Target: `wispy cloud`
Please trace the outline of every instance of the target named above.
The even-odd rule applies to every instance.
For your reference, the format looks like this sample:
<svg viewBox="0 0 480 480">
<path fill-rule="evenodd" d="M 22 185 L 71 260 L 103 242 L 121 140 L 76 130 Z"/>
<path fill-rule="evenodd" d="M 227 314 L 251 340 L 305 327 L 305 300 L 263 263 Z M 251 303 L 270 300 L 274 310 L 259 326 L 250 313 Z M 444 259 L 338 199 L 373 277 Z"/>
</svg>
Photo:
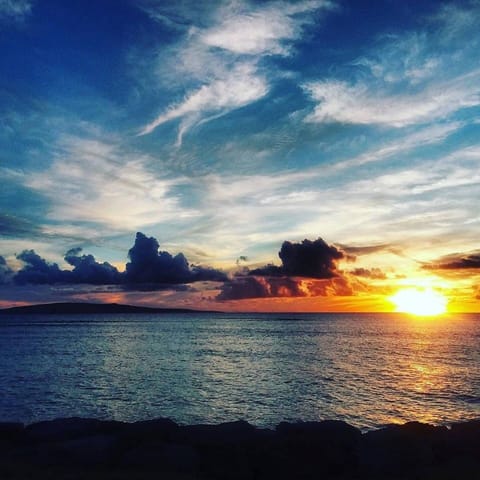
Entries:
<svg viewBox="0 0 480 480">
<path fill-rule="evenodd" d="M 189 180 L 179 178 L 172 180 L 163 178 L 149 169 L 147 165 L 151 159 L 147 156 L 124 151 L 117 144 L 104 141 L 72 137 L 64 137 L 59 142 L 58 149 L 49 168 L 35 174 L 25 179 L 25 185 L 49 198 L 51 203 L 48 218 L 55 221 L 86 222 L 113 229 L 118 232 L 134 230 L 161 222 L 195 216 L 196 212 L 181 207 L 178 196 L 171 192 L 172 188 Z"/>
<path fill-rule="evenodd" d="M 476 33 L 480 24 L 478 20 L 479 10 L 476 4 L 462 8 L 448 5 L 442 6 L 437 14 L 423 20 L 425 29 L 380 37 L 375 47 L 363 56 L 351 61 L 356 70 L 354 78 L 326 78 L 304 83 L 304 90 L 315 103 L 313 111 L 306 117 L 307 121 L 323 123 L 332 122 L 379 125 L 397 128 L 444 119 L 463 109 L 480 105 L 480 71 L 477 66 L 480 59 L 478 52 L 479 41 Z"/>
<path fill-rule="evenodd" d="M 19 22 L 23 21 L 26 17 L 30 15 L 33 7 L 33 2 L 29 0 L 0 0 L 0 21 L 8 21 Z"/>
<path fill-rule="evenodd" d="M 436 13 L 431 15 L 430 19 L 433 24 L 440 27 L 438 31 L 444 43 L 449 43 L 467 35 L 470 43 L 478 43 L 479 40 L 469 34 L 476 33 L 480 25 L 480 5 L 477 0 L 472 0 L 462 5 L 452 2 L 442 4 Z"/>
<path fill-rule="evenodd" d="M 406 224 L 399 238 L 395 237 L 396 230 L 385 231 L 386 226 L 397 216 L 396 203 L 404 204 L 406 212 L 421 193 L 420 189 L 431 188 L 433 192 L 443 176 L 456 180 L 457 184 L 477 177 L 467 164 L 461 177 L 452 177 L 454 162 L 446 164 L 431 162 L 424 168 L 400 167 L 406 155 L 414 156 L 417 148 L 440 143 L 460 128 L 459 122 L 425 127 L 400 138 L 383 143 L 349 159 L 334 161 L 329 165 L 273 174 L 227 175 L 208 175 L 197 177 L 195 185 L 199 192 L 198 208 L 203 215 L 190 224 L 183 236 L 188 237 L 195 234 L 197 241 L 204 242 L 204 248 L 214 252 L 217 259 L 221 261 L 244 253 L 258 261 L 270 261 L 271 257 L 265 257 L 265 252 L 286 237 L 299 240 L 312 232 L 316 235 L 326 235 L 333 241 L 349 237 L 349 232 L 354 228 L 357 241 L 379 243 L 382 235 L 387 235 L 391 242 L 408 240 Z M 394 173 L 385 173 L 383 164 L 378 167 L 378 173 L 372 175 L 372 163 L 388 163 L 389 167 L 398 162 Z M 435 200 L 421 208 L 422 213 L 435 208 Z M 356 173 L 353 179 L 350 174 L 353 168 Z M 445 215 L 451 215 L 451 205 Z"/>
<path fill-rule="evenodd" d="M 297 39 L 301 36 L 302 26 L 309 21 L 309 17 L 295 18 L 295 16 L 306 12 L 311 12 L 320 8 L 328 9 L 333 7 L 333 3 L 325 0 L 311 0 L 294 3 L 280 2 L 269 3 L 260 7 L 253 7 L 247 4 L 231 3 L 219 10 L 217 23 L 200 34 L 201 42 L 209 46 L 221 48 L 237 54 L 260 55 L 288 55 L 291 50 L 290 41 Z"/>
<path fill-rule="evenodd" d="M 258 7 L 246 2 L 231 2 L 221 5 L 212 16 L 208 25 L 192 25 L 184 38 L 173 51 L 176 63 L 166 61 L 173 71 L 168 72 L 168 77 L 175 81 L 176 75 L 184 85 L 186 77 L 202 86 L 190 89 L 183 101 L 174 104 L 141 129 L 140 135 L 147 135 L 164 123 L 174 119 L 182 119 L 177 140 L 177 146 L 181 146 L 183 134 L 197 124 L 208 119 L 206 117 L 221 115 L 265 97 L 270 89 L 270 79 L 259 63 L 264 56 L 276 55 L 285 56 L 291 53 L 292 42 L 300 38 L 303 26 L 310 21 L 310 16 L 314 11 L 333 8 L 331 2 L 319 0 L 309 0 L 295 3 L 285 2 L 272 2 Z M 152 16 L 158 16 L 158 11 L 153 10 Z M 161 18 L 168 16 L 167 12 L 161 14 Z"/>
<path fill-rule="evenodd" d="M 358 84 L 350 85 L 342 81 L 323 81 L 306 84 L 304 88 L 314 101 L 319 102 L 314 110 L 306 119 L 313 122 L 337 122 L 359 124 L 375 124 L 399 127 L 430 122 L 434 120 L 446 118 L 451 114 L 461 109 L 480 105 L 480 69 L 448 82 L 434 84 L 417 93 L 390 94 L 376 90 L 366 84 Z"/>
<path fill-rule="evenodd" d="M 142 130 L 141 134 L 148 134 L 161 124 L 173 119 L 188 116 L 187 120 L 183 122 L 177 143 L 181 144 L 182 134 L 192 125 L 199 122 L 203 114 L 226 111 L 246 105 L 264 96 L 269 91 L 265 79 L 257 75 L 253 66 L 247 63 L 238 66 L 224 78 L 216 80 L 209 84 L 205 85 L 187 97 L 184 102 L 172 107 L 165 113 L 159 116 Z"/>
</svg>

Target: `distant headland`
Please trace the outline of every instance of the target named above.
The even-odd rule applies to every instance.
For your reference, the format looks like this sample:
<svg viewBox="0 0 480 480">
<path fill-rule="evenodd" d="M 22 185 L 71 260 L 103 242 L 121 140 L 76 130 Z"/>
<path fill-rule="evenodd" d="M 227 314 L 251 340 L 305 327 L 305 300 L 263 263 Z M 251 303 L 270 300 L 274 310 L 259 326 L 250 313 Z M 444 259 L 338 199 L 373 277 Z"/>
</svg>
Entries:
<svg viewBox="0 0 480 480">
<path fill-rule="evenodd" d="M 132 314 L 149 314 L 172 313 L 221 313 L 217 312 L 200 310 L 177 308 L 154 308 L 141 306 L 125 305 L 113 303 L 71 303 L 51 303 L 12 307 L 0 310 L 0 315 L 13 314 L 46 314 L 50 315 L 59 314 L 123 314 L 127 313 Z"/>
</svg>

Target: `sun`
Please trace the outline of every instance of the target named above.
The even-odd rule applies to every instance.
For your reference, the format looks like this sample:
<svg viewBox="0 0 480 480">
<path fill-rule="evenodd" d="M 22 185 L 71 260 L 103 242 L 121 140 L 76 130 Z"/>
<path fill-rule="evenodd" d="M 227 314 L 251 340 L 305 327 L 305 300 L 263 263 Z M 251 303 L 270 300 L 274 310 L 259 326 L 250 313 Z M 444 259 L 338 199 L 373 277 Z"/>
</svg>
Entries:
<svg viewBox="0 0 480 480">
<path fill-rule="evenodd" d="M 398 291 L 397 293 L 390 297 L 390 301 L 395 304 L 397 312 L 401 312 L 421 316 L 428 316 L 441 314 L 446 312 L 447 308 L 447 300 L 445 296 L 430 288 L 426 289 L 410 288 L 406 288 Z"/>
</svg>

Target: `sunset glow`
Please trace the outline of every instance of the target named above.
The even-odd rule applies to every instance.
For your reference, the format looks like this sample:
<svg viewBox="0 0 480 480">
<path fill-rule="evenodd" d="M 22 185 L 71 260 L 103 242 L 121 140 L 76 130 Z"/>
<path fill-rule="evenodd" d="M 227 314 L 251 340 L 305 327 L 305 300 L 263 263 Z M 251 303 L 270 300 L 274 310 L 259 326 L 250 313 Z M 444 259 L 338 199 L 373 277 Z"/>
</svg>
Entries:
<svg viewBox="0 0 480 480">
<path fill-rule="evenodd" d="M 3 186 L 0 197 L 0 306 L 68 301 L 121 302 L 144 306 L 190 308 L 230 312 L 382 312 L 394 309 L 421 314 L 444 312 L 448 295 L 448 312 L 480 312 L 480 260 L 478 198 L 480 187 L 480 5 L 478 1 L 362 2 L 335 0 L 138 1 L 68 2 L 60 0 L 0 0 L 2 39 L 0 102 L 2 114 L 0 169 Z"/>
<path fill-rule="evenodd" d="M 420 316 L 431 316 L 445 313 L 447 309 L 447 299 L 440 293 L 430 289 L 405 288 L 400 290 L 389 299 L 395 304 L 397 312 L 407 313 Z"/>
</svg>

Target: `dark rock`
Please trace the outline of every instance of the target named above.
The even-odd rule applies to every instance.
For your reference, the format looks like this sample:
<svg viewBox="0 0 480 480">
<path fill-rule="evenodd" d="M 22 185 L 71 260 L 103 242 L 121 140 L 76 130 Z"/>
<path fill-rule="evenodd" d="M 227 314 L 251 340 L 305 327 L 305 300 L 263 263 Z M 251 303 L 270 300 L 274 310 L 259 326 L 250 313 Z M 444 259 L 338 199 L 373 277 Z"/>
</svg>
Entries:
<svg viewBox="0 0 480 480">
<path fill-rule="evenodd" d="M 122 437 L 131 439 L 132 440 L 153 440 L 160 441 L 170 440 L 179 427 L 175 422 L 167 418 L 160 418 L 151 420 L 135 422 L 130 424 L 125 424 L 121 432 Z"/>
<path fill-rule="evenodd" d="M 296 471 L 298 478 L 314 478 L 319 475 L 328 476 L 333 478 L 353 471 L 357 468 L 358 460 L 357 452 L 361 437 L 361 431 L 341 421 L 323 421 L 321 422 L 308 422 L 290 423 L 282 422 L 276 429 L 281 443 L 277 451 L 284 451 L 283 470 L 294 476 Z"/>
<path fill-rule="evenodd" d="M 373 475 L 389 475 L 393 477 L 409 471 L 418 471 L 425 469 L 441 460 L 440 455 L 448 430 L 444 427 L 438 427 L 417 422 L 410 422 L 403 425 L 392 425 L 379 430 L 368 432 L 362 436 L 360 452 L 360 462 L 362 470 Z"/>
<path fill-rule="evenodd" d="M 469 443 L 475 445 L 476 447 L 480 447 L 480 419 L 459 423 L 455 423 L 451 425 L 451 436 Z"/>
<path fill-rule="evenodd" d="M 445 454 L 449 456 L 472 456 L 475 458 L 480 459 L 480 420 L 473 420 L 467 422 L 451 424 L 451 429 L 448 438 L 448 443 Z"/>
<path fill-rule="evenodd" d="M 121 422 L 109 421 L 103 421 L 95 419 L 86 419 L 75 417 L 59 419 L 31 424 L 26 428 L 26 432 L 29 439 L 36 442 L 58 442 L 88 436 L 93 436 L 99 434 L 116 432 L 120 430 L 123 424 Z"/>
<path fill-rule="evenodd" d="M 187 445 L 173 444 L 167 444 L 161 452 L 161 457 L 165 470 L 169 471 L 190 473 L 198 471 L 201 459 L 199 453 L 192 447 Z"/>
<path fill-rule="evenodd" d="M 128 468 L 155 469 L 161 469 L 163 466 L 163 460 L 161 455 L 161 451 L 164 445 L 162 444 L 148 443 L 147 444 L 143 444 L 134 447 L 125 452 L 119 460 L 120 465 Z"/>
<path fill-rule="evenodd" d="M 15 464 L 27 465 L 35 467 L 47 467 L 63 465 L 69 465 L 70 463 L 69 459 L 65 457 L 64 452 L 61 447 L 61 444 L 55 443 L 40 443 L 38 444 L 34 444 L 24 445 L 11 451 L 8 460 L 10 463 Z"/>
<path fill-rule="evenodd" d="M 313 438 L 320 440 L 328 440 L 329 442 L 342 443 L 346 445 L 352 445 L 357 443 L 361 436 L 361 431 L 343 421 L 331 420 L 317 422 L 304 422 L 292 423 L 282 422 L 277 426 L 276 431 L 283 435 Z"/>
<path fill-rule="evenodd" d="M 178 438 L 183 442 L 198 445 L 224 445 L 244 443 L 253 439 L 257 429 L 252 425 L 245 421 L 237 421 L 224 423 L 217 425 L 196 425 L 179 427 Z"/>
<path fill-rule="evenodd" d="M 9 442 L 16 441 L 23 437 L 25 432 L 25 428 L 23 424 L 15 422 L 0 422 L 0 442 Z"/>
<path fill-rule="evenodd" d="M 94 436 L 85 437 L 64 441 L 31 443 L 15 449 L 10 452 L 9 458 L 12 462 L 32 465 L 45 466 L 65 466 L 69 467 L 78 466 L 94 466 L 110 464 L 115 457 L 117 444 L 117 438 L 112 435 L 96 435 Z"/>
<path fill-rule="evenodd" d="M 210 479 L 250 479 L 250 460 L 257 434 L 257 429 L 244 420 L 216 425 L 197 425 L 181 427 L 178 433 L 178 441 L 183 444 L 187 444 L 196 448 L 200 455 L 200 469 L 204 477 Z"/>
<path fill-rule="evenodd" d="M 282 423 L 274 430 L 258 429 L 244 421 L 212 425 L 179 426 L 168 418 L 132 423 L 108 422 L 91 419 L 70 418 L 38 423 L 25 428 L 20 424 L 0 422 L 0 478 L 12 479 L 29 478 L 79 478 L 162 478 L 214 480 L 312 480 L 316 479 L 357 480 L 460 479 L 471 480 L 479 478 L 480 464 L 480 420 L 455 424 L 450 429 L 413 422 L 402 425 L 394 425 L 362 435 L 357 429 L 341 421 Z"/>
<path fill-rule="evenodd" d="M 193 472 L 198 470 L 200 463 L 200 455 L 192 446 L 173 443 L 163 444 L 160 443 L 156 444 L 151 443 L 138 446 L 130 450 L 124 454 L 120 461 L 121 465 L 130 469 L 135 468 L 145 470 L 152 470 L 166 472 Z"/>
<path fill-rule="evenodd" d="M 89 436 L 66 441 L 56 445 L 62 453 L 63 457 L 73 464 L 82 466 L 105 465 L 110 463 L 116 451 L 117 442 L 117 437 L 113 435 L 101 435 Z"/>
</svg>

